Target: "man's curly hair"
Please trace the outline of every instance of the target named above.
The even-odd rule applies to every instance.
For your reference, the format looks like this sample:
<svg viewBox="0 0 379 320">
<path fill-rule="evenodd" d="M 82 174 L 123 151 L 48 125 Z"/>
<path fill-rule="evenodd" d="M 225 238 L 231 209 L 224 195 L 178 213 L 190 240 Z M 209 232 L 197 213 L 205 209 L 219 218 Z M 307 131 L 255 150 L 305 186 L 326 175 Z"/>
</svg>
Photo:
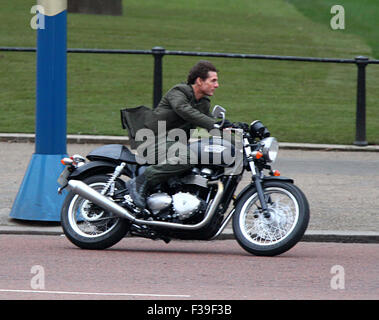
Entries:
<svg viewBox="0 0 379 320">
<path fill-rule="evenodd" d="M 199 77 L 204 80 L 208 77 L 208 71 L 219 72 L 211 62 L 204 60 L 200 60 L 197 64 L 193 66 L 188 75 L 187 80 L 187 84 L 191 85 L 195 83 L 196 79 Z"/>
</svg>

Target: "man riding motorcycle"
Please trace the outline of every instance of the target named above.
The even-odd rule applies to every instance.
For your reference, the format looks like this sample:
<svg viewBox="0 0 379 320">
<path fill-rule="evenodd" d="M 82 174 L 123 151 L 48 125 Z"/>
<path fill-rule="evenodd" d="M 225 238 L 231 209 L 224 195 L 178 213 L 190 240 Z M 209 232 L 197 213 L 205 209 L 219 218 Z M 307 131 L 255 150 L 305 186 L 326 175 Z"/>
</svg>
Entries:
<svg viewBox="0 0 379 320">
<path fill-rule="evenodd" d="M 221 121 L 213 118 L 210 112 L 211 105 L 209 97 L 213 95 L 215 90 L 219 87 L 217 70 L 213 64 L 207 61 L 199 61 L 189 72 L 187 80 L 187 84 L 179 84 L 170 89 L 162 99 L 149 118 L 144 121 L 144 127 L 152 130 L 157 138 L 154 140 L 155 158 L 159 163 L 149 166 L 144 173 L 127 182 L 127 187 L 131 197 L 136 206 L 141 208 L 145 208 L 146 204 L 145 200 L 147 191 L 153 186 L 158 184 L 173 176 L 179 176 L 192 168 L 190 157 L 191 152 L 187 146 L 183 147 L 186 152 L 176 152 L 173 156 L 166 153 L 175 142 L 167 140 L 167 132 L 173 129 L 181 129 L 185 131 L 187 140 L 190 138 L 190 130 L 200 127 L 210 130 L 214 128 L 220 128 Z M 164 121 L 166 126 L 165 137 L 160 139 L 157 137 L 158 133 L 158 125 L 159 121 Z M 225 120 L 222 127 L 229 127 L 232 125 L 230 121 Z M 164 159 L 161 163 L 158 159 Z M 161 152 L 165 153 L 163 158 Z M 165 146 L 160 146 L 163 142 Z"/>
</svg>

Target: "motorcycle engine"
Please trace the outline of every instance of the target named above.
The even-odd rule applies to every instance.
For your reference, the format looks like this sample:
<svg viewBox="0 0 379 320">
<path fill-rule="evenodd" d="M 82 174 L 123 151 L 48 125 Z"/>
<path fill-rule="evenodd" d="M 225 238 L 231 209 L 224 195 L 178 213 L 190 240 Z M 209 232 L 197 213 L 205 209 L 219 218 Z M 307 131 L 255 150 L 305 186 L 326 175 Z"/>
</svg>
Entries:
<svg viewBox="0 0 379 320">
<path fill-rule="evenodd" d="M 181 192 L 177 193 L 172 196 L 173 200 L 173 207 L 178 216 L 179 219 L 182 220 L 188 219 L 190 217 L 197 211 L 200 206 L 201 202 L 197 197 L 189 193 L 186 193 Z"/>
<path fill-rule="evenodd" d="M 177 218 L 180 220 L 185 220 L 189 218 L 197 212 L 201 204 L 201 200 L 197 197 L 187 192 L 178 192 L 171 196 L 163 192 L 151 194 L 146 200 L 147 206 L 154 215 L 159 215 L 163 211 L 168 211 L 164 209 L 170 209 L 172 218 Z"/>
<path fill-rule="evenodd" d="M 154 215 L 158 214 L 161 210 L 168 208 L 171 204 L 172 202 L 172 198 L 166 193 L 162 192 L 160 193 L 156 193 L 152 194 L 147 198 L 146 202 L 147 206 Z"/>
</svg>

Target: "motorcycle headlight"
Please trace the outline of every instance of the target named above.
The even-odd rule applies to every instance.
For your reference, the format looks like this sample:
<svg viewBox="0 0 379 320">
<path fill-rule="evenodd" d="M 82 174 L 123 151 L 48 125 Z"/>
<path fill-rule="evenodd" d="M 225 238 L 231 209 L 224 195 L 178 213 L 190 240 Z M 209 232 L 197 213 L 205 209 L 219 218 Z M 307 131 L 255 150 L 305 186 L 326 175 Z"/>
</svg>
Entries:
<svg viewBox="0 0 379 320">
<path fill-rule="evenodd" d="M 273 137 L 269 137 L 262 140 L 261 143 L 263 146 L 263 150 L 262 148 L 263 155 L 268 162 L 274 162 L 276 159 L 279 149 L 279 145 L 277 140 Z"/>
</svg>

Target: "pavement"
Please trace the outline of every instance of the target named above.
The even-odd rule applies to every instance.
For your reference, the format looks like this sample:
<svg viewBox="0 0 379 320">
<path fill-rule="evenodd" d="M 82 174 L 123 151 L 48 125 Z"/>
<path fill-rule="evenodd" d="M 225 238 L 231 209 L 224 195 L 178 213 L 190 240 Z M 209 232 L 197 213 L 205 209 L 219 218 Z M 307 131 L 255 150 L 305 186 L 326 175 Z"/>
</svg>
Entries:
<svg viewBox="0 0 379 320">
<path fill-rule="evenodd" d="M 309 225 L 302 241 L 317 242 L 368 243 L 379 243 L 379 146 L 372 146 L 360 147 L 352 145 L 305 144 L 293 143 L 280 143 L 280 152 L 274 167 L 280 170 L 283 176 L 294 178 L 295 184 L 299 186 L 307 196 L 311 210 L 311 217 Z M 0 133 L 0 160 L 2 164 L 0 168 L 0 234 L 63 235 L 59 222 L 33 221 L 13 219 L 9 217 L 13 202 L 17 194 L 31 157 L 34 152 L 34 134 L 12 134 Z M 85 156 L 88 152 L 100 145 L 115 143 L 128 144 L 128 137 L 108 136 L 67 135 L 67 152 L 71 154 L 78 153 Z M 230 223 L 217 239 L 234 239 Z M 250 180 L 249 173 L 245 173 L 237 192 L 241 190 Z"/>
</svg>

